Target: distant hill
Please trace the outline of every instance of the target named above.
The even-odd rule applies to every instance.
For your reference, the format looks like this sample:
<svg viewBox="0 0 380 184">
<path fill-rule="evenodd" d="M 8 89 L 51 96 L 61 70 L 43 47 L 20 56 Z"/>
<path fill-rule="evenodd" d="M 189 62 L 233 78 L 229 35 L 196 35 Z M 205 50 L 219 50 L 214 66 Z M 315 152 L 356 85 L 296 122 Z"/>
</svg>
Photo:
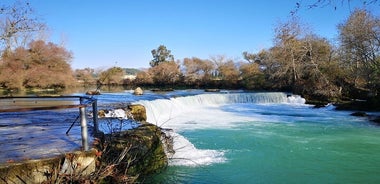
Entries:
<svg viewBox="0 0 380 184">
<path fill-rule="evenodd" d="M 141 70 L 133 68 L 124 68 L 126 72 L 127 75 L 136 75 L 137 73 L 141 71 Z"/>
</svg>

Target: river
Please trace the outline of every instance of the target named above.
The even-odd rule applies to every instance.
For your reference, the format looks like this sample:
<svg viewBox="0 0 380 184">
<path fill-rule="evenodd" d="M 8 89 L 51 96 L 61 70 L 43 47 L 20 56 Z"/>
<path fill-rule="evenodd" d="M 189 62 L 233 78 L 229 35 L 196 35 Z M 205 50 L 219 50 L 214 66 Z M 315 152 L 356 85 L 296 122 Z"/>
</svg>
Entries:
<svg viewBox="0 0 380 184">
<path fill-rule="evenodd" d="M 350 116 L 350 111 L 336 111 L 333 106 L 318 108 L 304 104 L 304 99 L 297 96 L 290 96 L 284 93 L 237 93 L 226 91 L 225 93 L 211 94 L 201 94 L 189 96 L 136 102 L 144 104 L 147 108 L 149 121 L 165 128 L 170 128 L 174 130 L 176 153 L 170 161 L 170 165 L 166 171 L 146 180 L 147 182 L 158 183 L 380 183 L 380 127 L 373 124 L 365 118 Z"/>
<path fill-rule="evenodd" d="M 133 96 L 131 89 L 117 92 L 103 92 L 98 98 L 99 109 L 119 106 L 125 103 L 134 103 L 143 104 L 147 110 L 148 121 L 161 127 L 172 129 L 170 133 L 174 138 L 174 146 L 176 153 L 170 158 L 169 167 L 163 172 L 145 179 L 145 183 L 380 183 L 380 127 L 370 122 L 366 118 L 350 116 L 351 111 L 336 111 L 332 105 L 322 108 L 314 108 L 310 105 L 306 105 L 301 97 L 279 92 L 272 92 L 258 93 L 239 91 L 223 91 L 219 93 L 206 93 L 200 90 L 185 90 L 162 93 L 155 93 L 148 91 L 143 96 Z"/>
</svg>

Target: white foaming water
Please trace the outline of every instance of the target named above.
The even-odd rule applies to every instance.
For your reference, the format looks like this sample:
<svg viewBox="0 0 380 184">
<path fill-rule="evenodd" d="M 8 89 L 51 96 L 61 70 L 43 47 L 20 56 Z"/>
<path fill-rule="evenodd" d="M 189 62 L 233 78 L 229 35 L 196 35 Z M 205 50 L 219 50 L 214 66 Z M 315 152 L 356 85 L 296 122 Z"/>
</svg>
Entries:
<svg viewBox="0 0 380 184">
<path fill-rule="evenodd" d="M 122 109 L 113 109 L 115 110 L 109 110 L 106 114 L 105 112 L 104 116 L 110 118 L 115 118 L 128 119 L 128 118 L 125 111 Z"/>
<path fill-rule="evenodd" d="M 241 116 L 231 112 L 226 111 L 219 107 L 228 104 L 246 103 L 257 104 L 304 104 L 306 100 L 298 96 L 289 96 L 285 93 L 237 93 L 233 94 L 203 94 L 199 95 L 149 101 L 139 101 L 135 103 L 145 105 L 147 112 L 147 121 L 164 128 L 170 128 L 177 132 L 196 129 L 209 129 L 230 128 L 235 126 L 236 122 L 245 122 L 259 120 L 251 116 Z M 223 151 L 198 149 L 189 141 L 184 137 L 176 133 L 172 133 L 174 137 L 174 149 L 176 152 L 170 162 L 171 165 L 178 165 L 193 166 L 224 162 L 225 160 Z"/>
<path fill-rule="evenodd" d="M 173 129 L 178 128 L 182 129 L 187 127 L 179 127 L 173 126 L 174 120 L 178 122 L 177 118 L 186 118 L 185 122 L 181 122 L 179 123 L 193 124 L 193 121 L 188 121 L 200 118 L 200 122 L 208 122 L 209 124 L 217 122 L 224 126 L 226 121 L 228 123 L 230 113 L 217 109 L 221 106 L 227 104 L 242 103 L 265 104 L 281 103 L 304 104 L 306 100 L 296 95 L 289 96 L 285 93 L 275 92 L 273 93 L 246 93 L 224 94 L 204 94 L 192 96 L 165 99 L 161 99 L 150 101 L 145 101 L 145 100 L 136 102 L 137 104 L 141 104 L 145 106 L 147 110 L 147 121 L 164 127 Z M 199 112 L 203 115 L 209 115 L 209 117 L 199 117 Z M 234 116 L 235 122 L 242 119 Z M 211 110 L 210 114 L 206 113 Z M 171 123 L 171 126 L 166 124 Z M 199 127 L 204 127 L 204 124 Z"/>
<path fill-rule="evenodd" d="M 186 138 L 181 135 L 174 132 L 169 133 L 173 138 L 174 143 L 173 148 L 175 150 L 175 154 L 170 158 L 169 163 L 171 165 L 175 165 L 179 166 L 181 165 L 190 166 L 209 165 L 215 163 L 220 163 L 225 162 L 224 153 L 220 151 L 212 150 L 204 150 L 198 149 L 189 141 Z"/>
<path fill-rule="evenodd" d="M 305 104 L 306 100 L 298 95 L 292 95 L 287 97 L 287 102 L 293 104 Z"/>
</svg>

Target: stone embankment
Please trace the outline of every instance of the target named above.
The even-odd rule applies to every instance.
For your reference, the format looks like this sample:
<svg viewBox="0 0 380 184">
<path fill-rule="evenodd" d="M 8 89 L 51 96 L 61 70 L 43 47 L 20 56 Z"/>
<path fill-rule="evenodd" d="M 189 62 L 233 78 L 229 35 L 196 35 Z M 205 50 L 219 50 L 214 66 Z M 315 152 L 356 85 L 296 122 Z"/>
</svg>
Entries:
<svg viewBox="0 0 380 184">
<path fill-rule="evenodd" d="M 141 105 L 130 105 L 126 108 L 129 112 L 141 125 L 134 129 L 124 131 L 110 134 L 99 134 L 93 143 L 92 150 L 85 152 L 79 151 L 63 154 L 57 157 L 37 160 L 30 160 L 19 163 L 5 163 L 0 166 L 0 183 L 61 183 L 69 182 L 111 183 L 124 183 L 135 182 L 140 177 L 157 172 L 163 169 L 167 166 L 168 162 L 167 152 L 173 152 L 171 138 L 167 136 L 161 128 L 146 122 L 146 116 L 145 107 Z"/>
</svg>

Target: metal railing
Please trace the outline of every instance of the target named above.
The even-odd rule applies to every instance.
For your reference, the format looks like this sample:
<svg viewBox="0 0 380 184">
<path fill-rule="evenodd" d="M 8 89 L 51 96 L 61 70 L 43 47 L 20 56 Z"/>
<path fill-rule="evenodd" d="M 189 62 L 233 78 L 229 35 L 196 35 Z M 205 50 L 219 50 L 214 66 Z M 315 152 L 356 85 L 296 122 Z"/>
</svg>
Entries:
<svg viewBox="0 0 380 184">
<path fill-rule="evenodd" d="M 92 97 L 84 96 L 15 96 L 13 97 L 0 97 L 0 113 L 9 112 L 22 112 L 44 110 L 52 110 L 74 108 L 79 108 L 79 115 L 77 119 L 80 118 L 81 131 L 82 145 L 84 151 L 88 151 L 89 149 L 88 133 L 86 113 L 85 114 L 86 107 L 92 105 L 92 114 L 94 129 L 95 134 L 99 132 L 98 118 L 97 111 L 98 113 L 97 104 L 97 99 Z M 65 99 L 79 99 L 79 104 L 71 104 L 72 101 L 63 100 Z M 69 130 L 65 133 L 68 134 Z M 76 122 L 74 121 L 72 125 Z"/>
</svg>

